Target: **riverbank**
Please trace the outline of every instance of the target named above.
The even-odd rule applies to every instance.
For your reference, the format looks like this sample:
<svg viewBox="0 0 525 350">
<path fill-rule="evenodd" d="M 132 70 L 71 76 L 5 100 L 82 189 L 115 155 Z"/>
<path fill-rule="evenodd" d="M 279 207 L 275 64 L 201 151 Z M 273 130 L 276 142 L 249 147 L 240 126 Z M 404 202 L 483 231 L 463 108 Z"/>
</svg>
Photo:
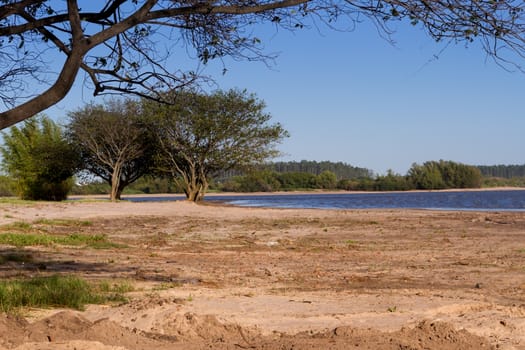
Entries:
<svg viewBox="0 0 525 350">
<path fill-rule="evenodd" d="M 489 188 L 457 189 L 433 190 L 421 190 L 399 191 L 357 191 L 335 190 L 321 190 L 299 191 L 286 191 L 264 192 L 210 192 L 206 193 L 206 197 L 229 196 L 264 196 L 297 194 L 298 195 L 302 194 L 306 195 L 311 194 L 363 194 L 386 193 L 416 193 L 439 192 L 464 192 L 487 191 L 516 191 L 525 190 L 525 188 L 519 187 L 491 187 Z M 185 198 L 183 193 L 156 193 L 154 194 L 122 194 L 123 198 L 160 197 L 172 196 Z M 79 199 L 108 199 L 109 195 L 100 194 L 96 195 L 71 195 L 67 197 L 70 199 L 76 200 Z"/>
<path fill-rule="evenodd" d="M 421 191 L 399 192 L 366 192 L 356 193 L 334 192 L 298 192 L 256 194 L 252 193 L 242 194 L 211 195 L 205 197 L 203 203 L 219 203 L 244 207 L 289 208 L 334 209 L 343 210 L 366 209 L 421 209 L 444 210 L 489 211 L 525 211 L 525 190 L 517 190 L 502 189 L 498 190 L 472 191 Z M 186 199 L 180 195 L 162 195 L 160 196 L 135 196 L 123 197 L 124 200 L 136 202 L 170 201 Z"/>
<path fill-rule="evenodd" d="M 101 249 L 60 246 L 27 247 L 17 251 L 7 245 L 0 248 L 2 254 L 17 252 L 32 255 L 33 261 L 24 263 L 11 262 L 0 265 L 0 278 L 56 274 L 73 274 L 91 280 L 125 281 L 133 286 L 129 303 L 118 306 L 89 306 L 86 311 L 24 310 L 22 314 L 29 322 L 0 317 L 0 347 L 11 349 L 202 349 L 206 348 L 225 349 L 252 348 L 258 349 L 315 348 L 347 349 L 359 345 L 359 349 L 481 349 L 493 346 L 502 349 L 525 349 L 525 264 L 525 213 L 442 212 L 409 210 L 314 210 L 245 208 L 199 205 L 183 201 L 138 203 L 69 201 L 64 203 L 43 203 L 27 205 L 0 204 L 0 225 L 26 222 L 49 234 L 104 234 L 109 240 L 126 247 Z M 2 232 L 13 230 L 3 225 Z M 89 224 L 74 225 L 80 220 Z"/>
</svg>

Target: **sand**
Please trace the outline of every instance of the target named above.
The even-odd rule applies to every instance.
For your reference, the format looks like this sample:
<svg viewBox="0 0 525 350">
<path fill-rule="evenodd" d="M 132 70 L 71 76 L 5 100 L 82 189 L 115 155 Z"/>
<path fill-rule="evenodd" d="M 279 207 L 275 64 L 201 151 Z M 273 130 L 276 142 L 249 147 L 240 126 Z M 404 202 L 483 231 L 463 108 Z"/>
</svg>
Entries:
<svg viewBox="0 0 525 350">
<path fill-rule="evenodd" d="M 88 202 L 74 201 L 66 203 L 25 205 L 0 204 L 0 226 L 24 221 L 52 234 L 104 234 L 113 242 L 125 244 L 126 248 L 98 249 L 60 246 L 24 248 L 22 252 L 10 246 L 0 246 L 0 254 L 23 253 L 33 256 L 33 262 L 0 264 L 0 277 L 5 278 L 58 274 L 72 274 L 94 281 L 124 281 L 135 288 L 127 295 L 130 301 L 119 305 L 89 305 L 85 311 L 24 309 L 17 315 L 0 315 L 0 349 L 270 349 L 525 349 L 525 212 L 458 212 L 403 210 L 313 210 L 245 208 L 215 205 L 199 205 L 183 202 L 131 203 Z M 82 220 L 90 225 L 76 225 L 51 219 Z"/>
</svg>

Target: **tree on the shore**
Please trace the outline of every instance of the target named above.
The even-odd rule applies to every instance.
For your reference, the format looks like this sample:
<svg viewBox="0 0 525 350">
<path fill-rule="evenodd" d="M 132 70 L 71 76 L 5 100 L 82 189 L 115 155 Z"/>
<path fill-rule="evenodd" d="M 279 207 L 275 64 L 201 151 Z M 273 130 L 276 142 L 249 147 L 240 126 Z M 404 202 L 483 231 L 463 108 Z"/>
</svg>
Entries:
<svg viewBox="0 0 525 350">
<path fill-rule="evenodd" d="M 233 1 L 169 0 L 111 0 L 105 1 L 71 0 L 60 1 L 40 0 L 0 0 L 0 101 L 3 105 L 0 111 L 0 130 L 30 117 L 57 103 L 66 96 L 80 72 L 84 72 L 87 84 L 97 96 L 106 93 L 130 93 L 157 99 L 163 99 L 157 92 L 181 88 L 193 83 L 201 76 L 199 70 L 186 70 L 180 67 L 168 68 L 180 53 L 184 56 L 196 57 L 203 63 L 226 56 L 244 59 L 265 59 L 263 42 L 255 35 L 254 26 L 265 23 L 292 30 L 323 22 L 329 26 L 352 27 L 366 18 L 372 21 L 383 35 L 390 36 L 390 22 L 405 20 L 422 29 L 434 40 L 468 44 L 476 40 L 490 56 L 502 63 L 525 56 L 525 3 L 511 0 L 446 1 L 402 0 L 387 1 L 383 0 L 237 0 Z M 49 59 L 44 52 L 60 52 L 62 59 Z"/>
<path fill-rule="evenodd" d="M 435 189 L 458 188 L 477 188 L 481 187 L 482 179 L 481 171 L 476 167 L 450 161 L 439 160 L 441 161 L 428 161 L 421 165 L 414 163 L 408 172 L 408 177 L 416 189 Z"/>
<path fill-rule="evenodd" d="M 209 178 L 222 171 L 254 165 L 277 155 L 276 144 L 288 135 L 279 123 L 269 124 L 271 115 L 264 112 L 265 103 L 244 91 L 231 90 L 217 92 L 210 94 L 202 94 L 191 92 L 177 93 L 173 104 L 160 104 L 144 100 L 144 113 L 155 122 L 160 152 L 159 170 L 172 176 L 184 189 L 187 199 L 191 201 L 200 201 L 208 189 Z"/>
<path fill-rule="evenodd" d="M 25 121 L 21 127 L 11 127 L 8 132 L 3 133 L 4 143 L 0 148 L 3 160 L 3 169 L 16 182 L 16 191 L 22 199 L 59 201 L 65 199 L 72 186 L 72 177 L 76 171 L 79 164 L 78 154 L 65 137 L 61 127 L 46 116 Z"/>
<path fill-rule="evenodd" d="M 70 119 L 69 126 L 69 137 L 79 150 L 84 169 L 106 181 L 111 187 L 110 197 L 112 201 L 119 200 L 125 187 L 132 183 L 147 173 L 152 169 L 155 151 L 155 138 L 151 129 L 145 122 L 138 102 L 131 100 L 118 100 L 114 99 L 109 101 L 104 105 L 98 105 L 90 104 L 68 114 Z"/>
<path fill-rule="evenodd" d="M 335 174 L 333 172 L 326 170 L 317 175 L 317 186 L 323 189 L 335 189 L 337 184 L 337 178 Z"/>
</svg>

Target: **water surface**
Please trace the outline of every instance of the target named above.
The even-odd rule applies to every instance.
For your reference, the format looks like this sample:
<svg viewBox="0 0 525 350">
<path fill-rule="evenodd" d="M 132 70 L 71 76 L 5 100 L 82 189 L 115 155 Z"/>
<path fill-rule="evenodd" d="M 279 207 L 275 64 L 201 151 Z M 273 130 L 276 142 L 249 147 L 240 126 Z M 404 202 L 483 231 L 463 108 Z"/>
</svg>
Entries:
<svg viewBox="0 0 525 350">
<path fill-rule="evenodd" d="M 489 191 L 465 191 L 409 192 L 365 193 L 348 193 L 326 194 L 319 193 L 305 194 L 283 194 L 253 195 L 249 194 L 224 196 L 216 195 L 204 197 L 206 201 L 215 202 L 222 202 L 233 205 L 255 207 L 288 208 L 346 209 L 392 209 L 399 208 L 445 210 L 525 211 L 525 190 L 512 190 L 508 191 L 500 190 Z M 180 195 L 168 195 L 160 197 L 134 197 L 124 198 L 132 201 L 155 201 L 178 200 L 185 199 Z"/>
</svg>

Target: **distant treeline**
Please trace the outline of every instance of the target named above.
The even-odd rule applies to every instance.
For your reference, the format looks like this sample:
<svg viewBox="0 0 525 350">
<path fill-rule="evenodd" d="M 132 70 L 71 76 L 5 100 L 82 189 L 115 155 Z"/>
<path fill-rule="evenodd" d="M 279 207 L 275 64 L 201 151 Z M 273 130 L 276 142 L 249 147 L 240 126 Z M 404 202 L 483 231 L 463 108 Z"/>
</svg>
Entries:
<svg viewBox="0 0 525 350">
<path fill-rule="evenodd" d="M 524 170 L 525 166 L 472 166 L 450 161 L 429 161 L 422 164 L 414 164 L 405 175 L 397 174 L 391 171 L 384 175 L 374 175 L 372 171 L 368 169 L 355 167 L 348 164 L 342 163 L 308 161 L 292 162 L 279 162 L 266 164 L 252 171 L 244 173 L 238 171 L 224 173 L 210 181 L 210 190 L 219 192 L 223 191 L 234 192 L 264 192 L 325 189 L 323 190 L 378 191 L 430 190 L 457 188 L 471 188 L 505 186 L 525 187 L 525 176 L 521 177 L 518 169 Z M 126 190 L 126 194 L 139 193 L 179 193 L 183 190 L 177 186 L 175 182 L 169 179 L 149 176 L 140 179 Z M 107 193 L 109 187 L 104 183 L 92 183 L 92 184 L 74 188 L 73 192 L 77 194 L 100 193 Z M 495 172 L 496 168 L 503 172 Z"/>
<path fill-rule="evenodd" d="M 263 169 L 280 173 L 309 173 L 317 176 L 326 171 L 332 172 L 338 180 L 343 179 L 351 179 L 365 177 L 372 177 L 373 173 L 370 169 L 355 167 L 346 163 L 338 162 L 323 161 L 321 162 L 303 160 L 299 162 L 295 161 L 283 162 L 273 162 L 265 165 Z"/>
<path fill-rule="evenodd" d="M 480 170 L 476 167 L 453 162 L 440 160 L 426 162 L 422 165 L 414 164 L 405 176 L 389 171 L 386 175 L 372 176 L 370 171 L 359 176 L 355 176 L 351 178 L 338 178 L 335 173 L 329 170 L 325 170 L 318 174 L 313 171 L 309 172 L 279 172 L 266 169 L 252 172 L 242 176 L 235 176 L 216 184 L 218 189 L 223 191 L 246 192 L 263 191 L 261 192 L 315 189 L 334 189 L 360 191 L 400 191 L 420 189 L 425 190 L 460 188 L 478 188 L 482 186 L 482 176 Z"/>
<path fill-rule="evenodd" d="M 326 171 L 332 172 L 336 176 L 337 180 L 344 179 L 350 179 L 366 177 L 373 177 L 373 171 L 369 169 L 357 167 L 342 162 L 320 161 L 322 162 L 302 160 L 303 161 L 272 162 L 260 165 L 254 171 L 268 171 L 278 173 L 305 173 L 317 176 Z M 232 171 L 225 172 L 216 177 L 216 180 L 222 181 L 227 180 L 233 177 L 245 175 L 247 173 L 239 170 L 230 170 Z"/>
<path fill-rule="evenodd" d="M 225 181 L 215 183 L 217 190 L 229 192 L 264 192 L 285 191 L 300 190 L 323 189 L 327 190 L 337 188 L 338 181 L 336 175 L 332 172 L 327 170 L 322 172 L 318 175 L 306 172 L 286 172 L 280 173 L 268 170 L 255 171 L 243 176 L 235 176 Z"/>
<path fill-rule="evenodd" d="M 303 160 L 299 162 L 295 161 L 268 163 L 246 172 L 238 171 L 230 171 L 222 173 L 214 178 L 210 179 L 209 190 L 221 192 L 263 192 L 322 189 L 336 189 L 339 182 L 349 179 L 370 178 L 374 175 L 371 170 L 352 166 L 342 162 L 332 162 L 326 161 L 320 162 Z M 173 181 L 165 178 L 148 176 L 140 179 L 131 185 L 125 190 L 125 194 L 144 193 L 148 194 L 159 193 L 179 193 L 183 190 Z M 73 194 L 100 194 L 107 193 L 108 187 L 104 182 L 74 187 Z"/>
<path fill-rule="evenodd" d="M 523 165 L 503 165 L 481 166 L 477 166 L 481 172 L 484 177 L 492 177 L 508 179 L 525 177 L 525 164 Z"/>
</svg>

